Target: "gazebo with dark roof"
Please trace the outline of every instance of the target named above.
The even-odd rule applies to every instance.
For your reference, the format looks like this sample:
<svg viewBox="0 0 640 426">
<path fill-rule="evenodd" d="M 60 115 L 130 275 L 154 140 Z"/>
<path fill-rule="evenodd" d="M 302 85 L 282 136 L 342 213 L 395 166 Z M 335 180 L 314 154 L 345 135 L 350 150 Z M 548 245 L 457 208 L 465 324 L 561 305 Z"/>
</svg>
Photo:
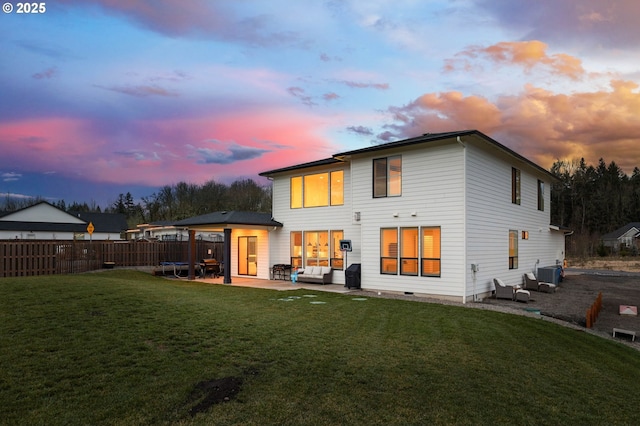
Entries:
<svg viewBox="0 0 640 426">
<path fill-rule="evenodd" d="M 231 284 L 230 259 L 231 261 L 231 237 L 232 229 L 237 228 L 247 228 L 270 229 L 281 228 L 283 224 L 274 220 L 270 213 L 253 212 L 243 211 L 220 211 L 206 214 L 185 219 L 173 223 L 174 226 L 188 229 L 190 246 L 195 243 L 195 230 L 205 231 L 218 230 L 222 229 L 224 233 L 224 284 Z M 189 277 L 193 279 L 195 272 L 195 250 L 191 250 L 189 262 Z"/>
</svg>

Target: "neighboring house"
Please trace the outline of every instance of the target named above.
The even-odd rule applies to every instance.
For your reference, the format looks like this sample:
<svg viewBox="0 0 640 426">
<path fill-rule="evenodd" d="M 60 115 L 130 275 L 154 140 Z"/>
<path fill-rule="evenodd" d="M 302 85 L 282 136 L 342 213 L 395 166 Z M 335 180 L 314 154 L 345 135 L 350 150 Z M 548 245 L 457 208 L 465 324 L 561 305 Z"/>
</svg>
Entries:
<svg viewBox="0 0 640 426">
<path fill-rule="evenodd" d="M 610 233 L 606 234 L 602 237 L 603 243 L 606 247 L 610 247 L 613 252 L 618 252 L 622 249 L 632 249 L 638 250 L 640 247 L 640 222 L 632 222 Z"/>
<path fill-rule="evenodd" d="M 189 241 L 188 229 L 183 227 L 177 227 L 174 225 L 175 221 L 159 221 L 150 223 L 137 225 L 135 229 L 126 230 L 127 240 L 146 240 L 169 241 Z M 215 232 L 208 232 L 206 233 L 198 233 L 195 237 L 199 240 L 217 242 L 223 241 L 223 234 Z"/>
<path fill-rule="evenodd" d="M 40 202 L 34 205 L 12 212 L 4 212 L 0 217 L 0 239 L 23 240 L 29 239 L 40 240 L 120 240 L 122 234 L 127 228 L 126 218 L 122 214 L 100 213 L 86 213 L 82 212 L 68 213 L 46 202 Z M 93 233 L 90 237 L 88 229 L 90 222 L 94 228 Z"/>
<path fill-rule="evenodd" d="M 344 268 L 353 263 L 361 263 L 361 284 L 363 289 L 422 294 L 466 302 L 490 295 L 494 289 L 492 278 L 497 277 L 510 284 L 522 283 L 523 274 L 545 266 L 560 264 L 564 257 L 565 238 L 562 229 L 550 224 L 550 183 L 556 178 L 546 170 L 477 130 L 432 134 L 336 154 L 329 158 L 260 173 L 273 181 L 273 218 L 284 225 L 270 232 L 269 250 L 270 264 L 285 263 L 300 267 L 321 265 L 334 267 L 333 283 L 344 283 Z M 351 240 L 352 252 L 340 252 L 340 240 Z"/>
</svg>

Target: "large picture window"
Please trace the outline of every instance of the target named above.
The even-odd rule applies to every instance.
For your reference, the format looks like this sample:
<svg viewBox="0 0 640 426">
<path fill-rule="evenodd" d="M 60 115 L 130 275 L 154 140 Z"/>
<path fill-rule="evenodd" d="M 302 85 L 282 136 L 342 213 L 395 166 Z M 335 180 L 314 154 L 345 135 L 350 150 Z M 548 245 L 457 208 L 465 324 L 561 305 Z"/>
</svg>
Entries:
<svg viewBox="0 0 640 426">
<path fill-rule="evenodd" d="M 400 275 L 435 277 L 441 277 L 441 227 L 407 227 L 405 228 L 382 228 L 380 232 L 380 274 L 398 275 L 398 270 Z"/>
<path fill-rule="evenodd" d="M 398 267 L 398 232 L 397 228 L 387 228 L 385 229 L 381 229 L 380 244 L 381 245 L 380 250 L 381 256 L 380 273 L 383 274 L 388 274 L 397 275 Z"/>
<path fill-rule="evenodd" d="M 413 228 L 401 228 L 401 237 L 400 270 L 400 275 L 418 275 L 418 227 Z"/>
<path fill-rule="evenodd" d="M 400 196 L 402 188 L 402 161 L 401 156 L 394 156 L 390 157 L 373 159 L 373 197 L 375 198 L 395 196 Z"/>
<path fill-rule="evenodd" d="M 332 206 L 344 204 L 344 172 L 340 170 L 331 172 L 311 174 L 293 177 L 290 180 L 290 208 L 295 209 L 305 207 L 321 207 L 330 205 Z"/>
<path fill-rule="evenodd" d="M 509 269 L 518 269 L 518 230 L 509 230 Z"/>
<path fill-rule="evenodd" d="M 440 227 L 430 227 L 428 228 L 422 228 L 422 239 L 421 262 L 422 276 L 430 276 L 441 277 L 441 232 Z"/>
<path fill-rule="evenodd" d="M 344 239 L 344 231 L 340 230 L 329 230 L 325 231 L 292 231 L 290 234 L 290 255 L 292 268 L 302 268 L 310 266 L 330 266 L 334 269 L 339 270 L 344 270 L 343 254 L 340 250 L 340 246 L 339 241 Z"/>
</svg>

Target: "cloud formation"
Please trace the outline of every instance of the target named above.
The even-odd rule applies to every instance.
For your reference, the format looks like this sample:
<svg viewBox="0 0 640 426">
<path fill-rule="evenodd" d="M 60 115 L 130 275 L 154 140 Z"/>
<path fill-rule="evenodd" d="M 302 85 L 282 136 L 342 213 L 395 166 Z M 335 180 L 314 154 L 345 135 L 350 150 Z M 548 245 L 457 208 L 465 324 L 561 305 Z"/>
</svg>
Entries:
<svg viewBox="0 0 640 426">
<path fill-rule="evenodd" d="M 205 0 L 192 0 L 185 2 L 179 2 L 172 0 L 61 0 L 62 4 L 77 7 L 97 6 L 108 13 L 120 16 L 150 30 L 173 37 L 208 38 L 240 43 L 260 47 L 295 45 L 303 46 L 305 42 L 296 31 L 282 29 L 275 18 L 267 14 L 255 14 L 251 16 L 240 16 L 233 12 L 232 8 L 226 6 L 224 2 L 213 2 Z"/>
<path fill-rule="evenodd" d="M 640 33 L 637 28 L 637 21 L 640 14 L 640 2 L 633 0 L 618 0 L 614 1 L 588 0 L 573 1 L 569 0 L 537 0 L 533 2 L 529 0 L 475 0 L 476 5 L 495 16 L 503 26 L 520 31 L 525 28 L 531 29 L 523 35 L 523 39 L 532 39 L 543 40 L 560 45 L 576 44 L 597 49 L 617 49 L 627 47 L 637 47 L 640 43 Z"/>
<path fill-rule="evenodd" d="M 502 95 L 494 102 L 479 96 L 464 96 L 461 92 L 426 93 L 407 105 L 388 108 L 394 122 L 385 127 L 397 138 L 411 137 L 428 132 L 439 132 L 466 129 L 477 129 L 493 137 L 548 169 L 556 159 L 585 158 L 590 164 L 609 153 L 637 153 L 637 136 L 640 132 L 640 118 L 637 113 L 640 109 L 640 95 L 638 83 L 627 81 L 612 81 L 609 90 L 577 93 L 570 95 L 556 93 L 530 85 L 526 86 L 524 91 L 512 96 Z M 629 173 L 637 164 L 637 155 L 611 158 Z"/>
<path fill-rule="evenodd" d="M 175 92 L 172 92 L 168 90 L 157 85 L 149 85 L 127 86 L 107 86 L 95 85 L 95 87 L 102 89 L 136 97 L 160 96 L 165 97 L 175 97 L 179 95 Z"/>
<path fill-rule="evenodd" d="M 265 149 L 239 145 L 235 143 L 225 143 L 218 141 L 208 141 L 215 145 L 222 146 L 224 150 L 207 148 L 197 148 L 196 150 L 200 157 L 199 163 L 208 164 L 232 164 L 237 162 L 259 158 L 270 151 Z"/>
<path fill-rule="evenodd" d="M 15 181 L 19 180 L 22 176 L 22 174 L 21 173 L 9 172 L 4 172 L 6 173 L 1 173 L 0 176 L 2 178 L 3 182 L 8 182 Z"/>
<path fill-rule="evenodd" d="M 388 90 L 391 86 L 387 83 L 375 83 L 363 82 L 343 80 L 343 81 L 338 82 L 345 85 L 351 88 L 361 89 L 372 88 L 378 90 Z"/>
<path fill-rule="evenodd" d="M 37 187 L 57 191 L 75 181 L 78 191 L 141 185 L 152 187 L 183 181 L 200 183 L 213 179 L 225 181 L 256 176 L 260 171 L 311 161 L 377 141 L 391 141 L 427 132 L 477 128 L 547 168 L 557 158 L 581 156 L 594 163 L 603 154 L 628 169 L 640 163 L 637 114 L 640 77 L 640 30 L 635 21 L 640 14 L 637 0 L 554 0 L 372 1 L 348 0 L 311 1 L 269 0 L 217 1 L 205 0 L 60 0 L 47 5 L 47 13 L 36 20 L 10 14 L 3 17 L 0 42 L 8 59 L 0 69 L 0 170 L 23 175 L 20 179 L 3 183 L 1 190 L 22 193 Z"/>
<path fill-rule="evenodd" d="M 583 77 L 585 73 L 581 60 L 566 54 L 547 55 L 548 44 L 536 40 L 519 42 L 501 42 L 488 47 L 472 46 L 457 54 L 455 59 L 447 59 L 445 65 L 445 70 L 449 72 L 461 68 L 469 72 L 474 66 L 471 61 L 475 61 L 479 58 L 484 58 L 500 66 L 521 66 L 525 71 L 530 72 L 535 68 L 544 68 L 553 74 L 565 76 L 573 80 L 577 80 Z"/>
<path fill-rule="evenodd" d="M 56 67 L 51 67 L 40 72 L 33 74 L 32 78 L 39 80 L 46 79 L 50 79 L 54 77 L 56 75 L 57 71 Z"/>
</svg>

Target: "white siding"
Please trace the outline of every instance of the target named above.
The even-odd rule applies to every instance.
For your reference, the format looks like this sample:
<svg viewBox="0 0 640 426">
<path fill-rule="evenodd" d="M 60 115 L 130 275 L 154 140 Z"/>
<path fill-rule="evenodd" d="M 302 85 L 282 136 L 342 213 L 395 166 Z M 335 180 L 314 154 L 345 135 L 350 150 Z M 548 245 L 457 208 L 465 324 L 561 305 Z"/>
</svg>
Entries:
<svg viewBox="0 0 640 426">
<path fill-rule="evenodd" d="M 325 168 L 307 169 L 302 172 L 281 175 L 274 178 L 273 183 L 273 219 L 284 224 L 284 226 L 270 233 L 270 264 L 290 264 L 290 233 L 294 231 L 320 231 L 343 230 L 345 239 L 351 239 L 359 248 L 359 227 L 352 222 L 350 175 L 348 165 L 338 163 Z M 311 173 L 317 173 L 336 170 L 344 170 L 344 204 L 340 206 L 333 206 L 290 209 L 290 177 Z M 344 284 L 344 275 L 342 271 L 334 271 L 333 278 L 333 283 Z M 359 252 L 348 253 L 347 260 L 349 264 L 359 261 Z"/>
<path fill-rule="evenodd" d="M 284 224 L 283 228 L 270 233 L 271 263 L 290 263 L 290 231 L 343 230 L 345 238 L 352 240 L 353 249 L 345 264 L 362 263 L 362 287 L 366 289 L 433 295 L 467 301 L 476 295 L 485 296 L 493 291 L 492 279 L 497 276 L 509 283 L 521 283 L 523 274 L 540 266 L 552 265 L 564 258 L 564 236 L 562 232 L 550 230 L 550 176 L 482 139 L 471 135 L 460 142 L 454 139 L 358 154 L 333 167 L 306 169 L 304 174 L 344 168 L 345 188 L 344 206 L 290 209 L 290 177 L 303 174 L 299 172 L 275 176 L 273 184 L 273 205 L 274 219 Z M 380 274 L 380 229 L 399 227 L 441 227 L 441 277 L 430 277 Z M 373 198 L 373 159 L 402 155 L 402 196 Z M 518 269 L 508 270 L 509 230 L 518 230 Z M 521 205 L 511 203 L 511 166 L 521 170 Z M 544 211 L 537 210 L 537 179 L 545 182 Z M 333 283 L 344 283 L 344 274 L 336 273 Z M 522 231 L 529 231 L 529 240 L 520 239 Z M 479 271 L 473 274 L 471 264 L 479 264 Z M 360 212 L 360 221 L 354 221 L 354 212 Z"/>
<path fill-rule="evenodd" d="M 269 233 L 265 230 L 233 228 L 231 236 L 231 257 L 232 261 L 230 273 L 232 277 L 234 276 L 238 276 L 238 256 L 239 250 L 238 241 L 239 237 L 250 236 L 257 236 L 257 273 L 256 278 L 263 279 L 270 279 L 269 246 Z"/>
<path fill-rule="evenodd" d="M 464 289 L 464 275 L 462 267 L 464 260 L 464 186 L 463 149 L 456 142 L 447 144 L 420 146 L 400 151 L 384 151 L 361 157 L 352 162 L 353 178 L 354 210 L 361 211 L 362 243 L 362 287 L 368 289 L 417 293 L 444 296 L 462 296 Z M 420 227 L 441 226 L 441 277 L 430 277 L 380 274 L 380 228 Z M 372 159 L 402 154 L 402 195 L 398 197 L 372 198 Z"/>
<path fill-rule="evenodd" d="M 477 294 L 486 294 L 494 289 L 492 279 L 497 277 L 510 284 L 521 284 L 523 273 L 535 271 L 536 266 L 549 266 L 564 258 L 564 235 L 560 232 L 550 230 L 550 177 L 527 164 L 492 148 L 487 148 L 486 144 L 479 145 L 469 139 L 467 146 L 467 250 L 468 265 L 466 266 L 468 287 L 467 295 L 473 295 L 474 291 L 473 274 L 471 270 L 471 263 L 480 264 L 480 270 L 475 275 L 475 289 Z M 518 230 L 518 269 L 509 269 L 509 230 Z M 521 205 L 512 204 L 511 180 L 512 166 L 521 171 Z M 537 209 L 537 192 L 538 178 L 545 183 L 544 200 L 544 212 Z M 522 240 L 522 231 L 528 231 L 529 240 Z"/>
<path fill-rule="evenodd" d="M 14 240 L 74 240 L 74 232 L 50 232 L 52 231 L 44 232 L 40 231 L 32 232 L 16 231 L 12 231 L 0 230 L 0 239 L 7 240 L 7 239 Z M 87 241 L 89 235 L 86 233 Z"/>
</svg>

